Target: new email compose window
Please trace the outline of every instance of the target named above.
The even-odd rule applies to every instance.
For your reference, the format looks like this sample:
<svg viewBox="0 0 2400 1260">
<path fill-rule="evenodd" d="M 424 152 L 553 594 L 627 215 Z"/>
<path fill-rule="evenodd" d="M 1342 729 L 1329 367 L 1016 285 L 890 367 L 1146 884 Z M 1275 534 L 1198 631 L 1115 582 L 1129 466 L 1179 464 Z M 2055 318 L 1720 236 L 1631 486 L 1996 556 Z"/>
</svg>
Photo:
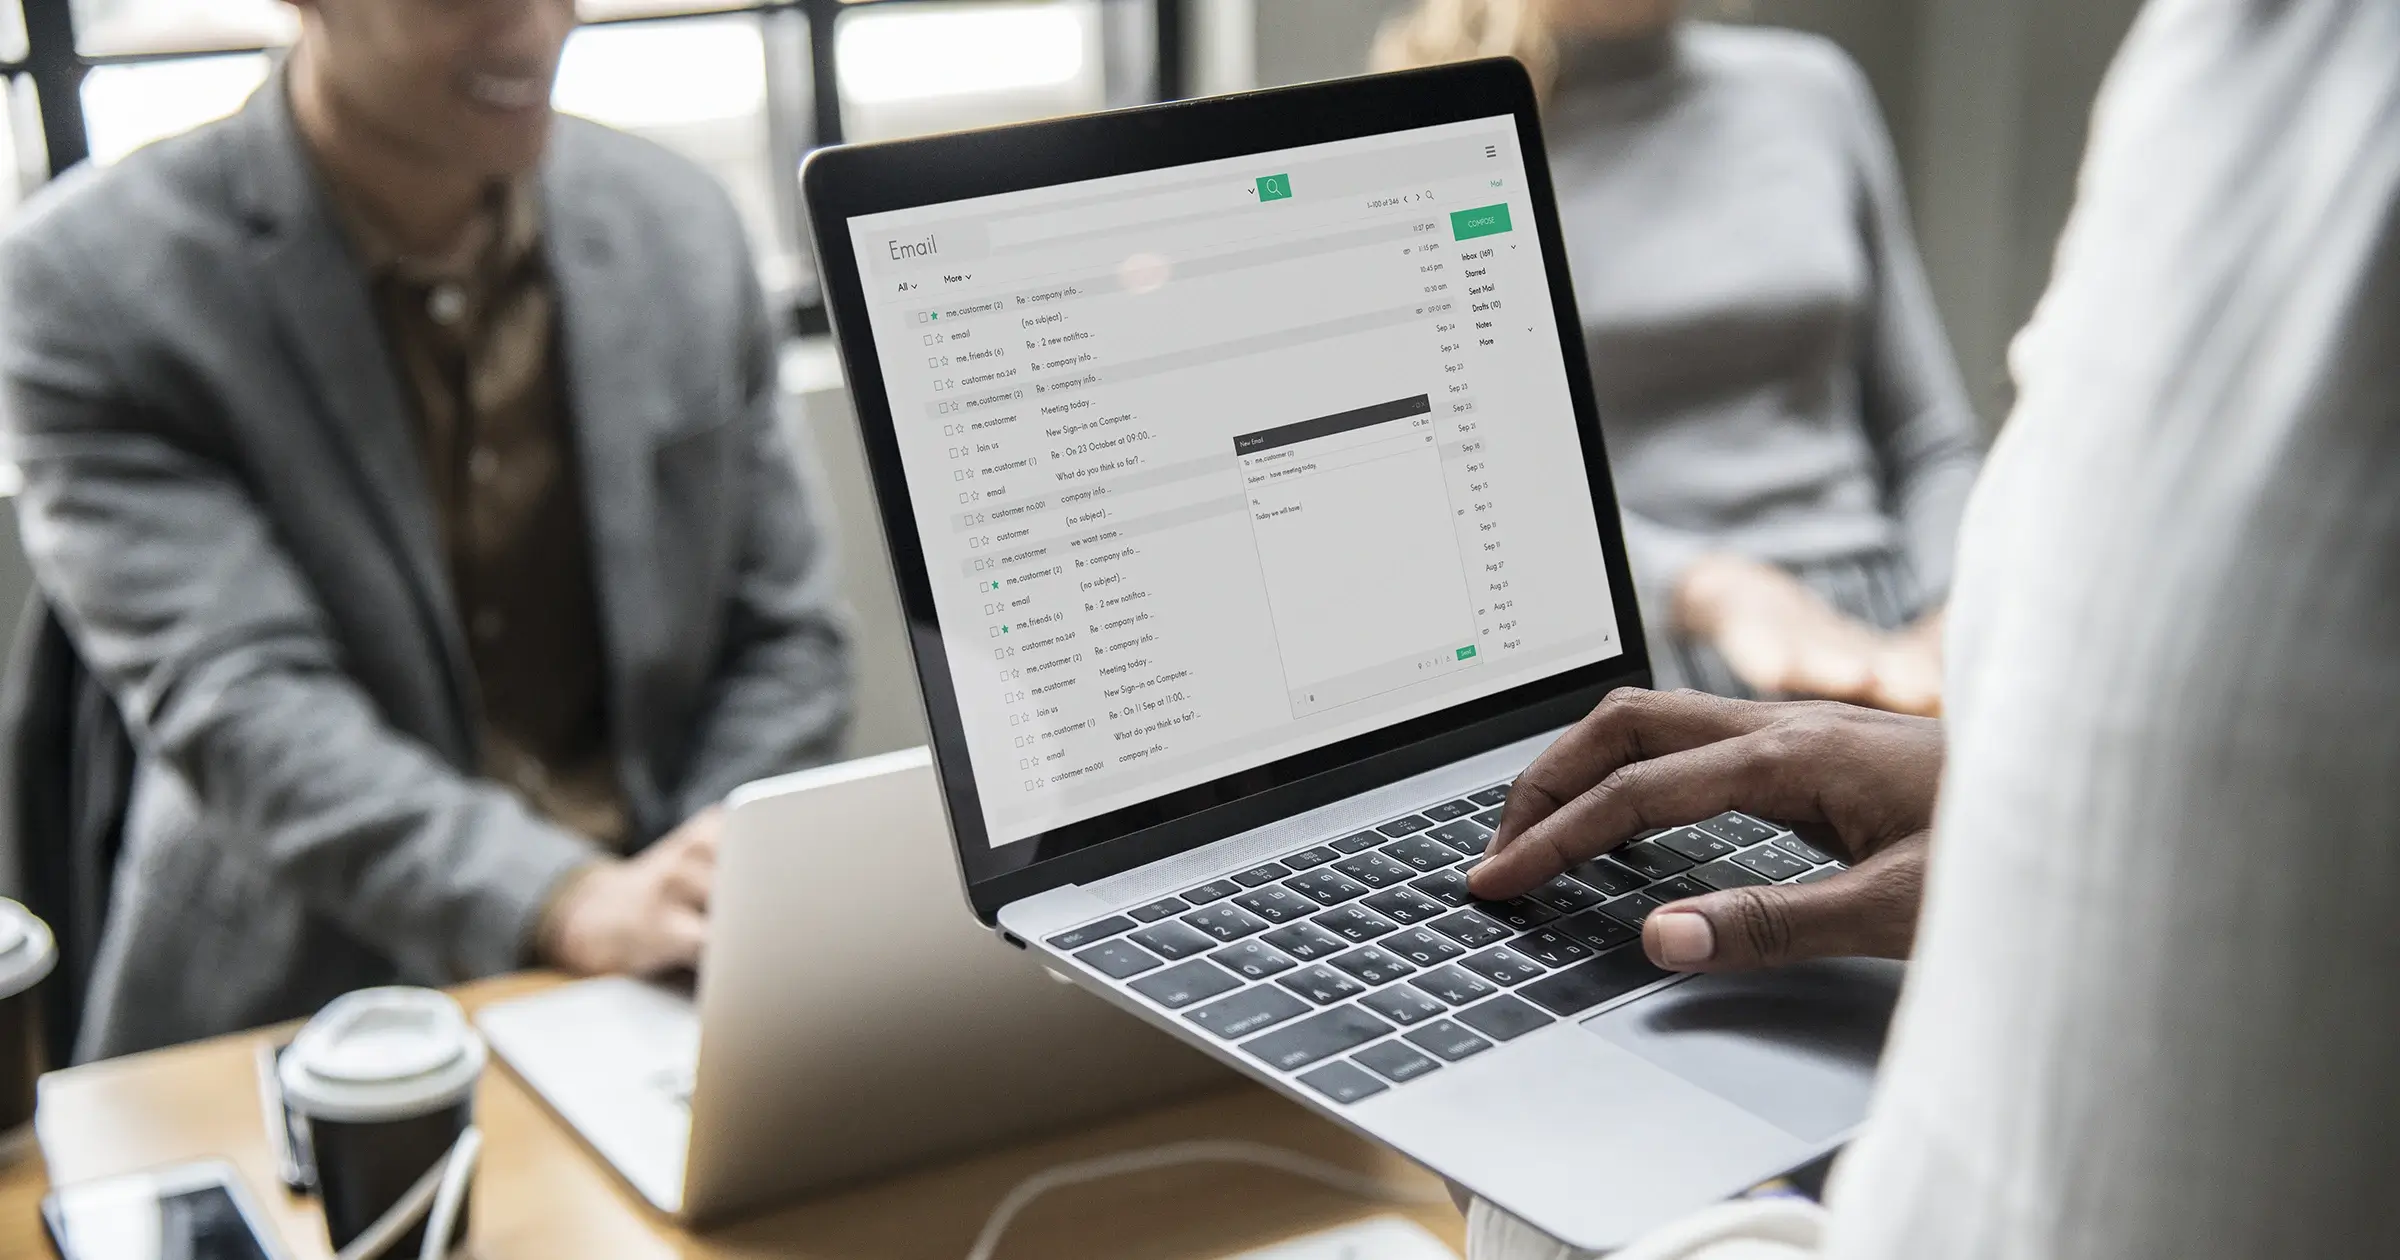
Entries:
<svg viewBox="0 0 2400 1260">
<path fill-rule="evenodd" d="M 1495 118 L 857 218 L 850 224 L 991 843 L 999 845 L 1619 654 L 1622 649 L 1513 119 Z"/>
</svg>

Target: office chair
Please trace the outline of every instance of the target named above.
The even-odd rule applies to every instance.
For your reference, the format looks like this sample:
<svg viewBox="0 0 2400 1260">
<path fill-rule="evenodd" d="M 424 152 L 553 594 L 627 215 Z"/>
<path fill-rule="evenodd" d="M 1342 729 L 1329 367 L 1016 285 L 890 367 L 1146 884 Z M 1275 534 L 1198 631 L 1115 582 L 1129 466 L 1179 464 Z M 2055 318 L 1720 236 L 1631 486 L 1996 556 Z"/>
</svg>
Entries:
<svg viewBox="0 0 2400 1260">
<path fill-rule="evenodd" d="M 25 904 L 49 924 L 59 945 L 59 962 L 43 993 L 44 1038 L 50 1067 L 70 1064 L 107 915 L 121 848 L 135 764 L 133 748 L 112 698 L 86 667 L 70 638 L 37 589 L 28 599 L 0 684 L 0 826 L 9 832 L 0 850 L 15 852 Z"/>
</svg>

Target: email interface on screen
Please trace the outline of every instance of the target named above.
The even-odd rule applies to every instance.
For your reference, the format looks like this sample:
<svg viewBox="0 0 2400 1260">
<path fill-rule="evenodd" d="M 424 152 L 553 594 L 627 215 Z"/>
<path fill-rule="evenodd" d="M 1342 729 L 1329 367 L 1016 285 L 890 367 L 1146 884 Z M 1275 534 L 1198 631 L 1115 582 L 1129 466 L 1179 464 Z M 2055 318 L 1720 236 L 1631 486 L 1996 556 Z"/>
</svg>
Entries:
<svg viewBox="0 0 2400 1260">
<path fill-rule="evenodd" d="M 1502 117 L 856 218 L 851 227 L 988 834 L 997 846 L 1619 654 L 1622 650 L 1513 119 Z"/>
</svg>

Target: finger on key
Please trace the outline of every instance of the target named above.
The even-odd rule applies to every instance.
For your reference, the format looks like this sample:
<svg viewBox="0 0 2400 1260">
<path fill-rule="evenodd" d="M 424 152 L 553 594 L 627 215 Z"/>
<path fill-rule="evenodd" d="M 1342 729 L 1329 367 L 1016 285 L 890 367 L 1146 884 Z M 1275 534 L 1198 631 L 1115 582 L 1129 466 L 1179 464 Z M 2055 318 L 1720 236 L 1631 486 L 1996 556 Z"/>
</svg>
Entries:
<svg viewBox="0 0 2400 1260">
<path fill-rule="evenodd" d="M 1734 889 L 1668 904 L 1646 917 L 1643 939 L 1645 951 L 1655 964 L 1670 970 L 1700 972 L 1749 970 L 1826 957 L 1906 958 L 1912 952 L 1928 849 L 1918 842 L 1884 850 L 1860 866 L 1815 883 Z"/>
<path fill-rule="evenodd" d="M 1562 735 L 1520 774 L 1510 791 L 1499 827 L 1486 852 L 1498 855 L 1529 830 L 1628 765 L 1747 734 L 1771 720 L 1772 707 L 1685 691 L 1666 693 L 1622 687 L 1606 696 L 1588 716 Z"/>
<path fill-rule="evenodd" d="M 1755 733 L 1628 763 L 1526 830 L 1516 843 L 1486 859 L 1470 875 L 1470 889 L 1477 898 L 1504 899 L 1524 893 L 1578 863 L 1615 848 L 1630 837 L 1648 830 L 1691 823 L 1737 808 L 1781 818 L 1813 819 L 1813 778 L 1803 760 L 1788 756 L 1785 742 L 1768 733 Z"/>
</svg>

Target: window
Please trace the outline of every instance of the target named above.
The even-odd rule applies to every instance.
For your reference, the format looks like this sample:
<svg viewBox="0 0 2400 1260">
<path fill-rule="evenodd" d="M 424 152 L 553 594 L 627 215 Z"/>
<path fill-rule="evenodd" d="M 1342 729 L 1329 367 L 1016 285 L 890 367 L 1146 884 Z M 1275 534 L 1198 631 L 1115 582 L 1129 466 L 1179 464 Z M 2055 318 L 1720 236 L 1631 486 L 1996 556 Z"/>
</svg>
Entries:
<svg viewBox="0 0 2400 1260">
<path fill-rule="evenodd" d="M 271 62 L 263 52 L 95 66 L 83 81 L 81 93 L 91 161 L 103 165 L 111 164 L 142 146 L 234 113 L 268 77 Z"/>
<path fill-rule="evenodd" d="M 561 109 L 648 137 L 688 157 L 720 179 L 743 217 L 770 294 L 798 312 L 803 328 L 822 329 L 795 178 L 798 162 L 813 146 L 983 125 L 1181 95 L 1184 82 L 1184 21 L 1195 0 L 577 0 L 586 24 L 570 41 L 553 98 Z M 272 53 L 296 39 L 300 21 L 285 0 L 0 0 L 0 75 L 13 75 L 12 114 L 22 125 L 0 156 L 0 216 L 14 206 L 16 188 L 5 172 L 23 165 L 38 179 L 81 161 L 113 162 L 145 144 L 233 112 L 270 72 Z M 32 108 L 37 88 L 48 109 Z"/>
<path fill-rule="evenodd" d="M 882 139 L 1103 108 L 1107 103 L 1100 4 L 1095 0 L 1049 0 L 1041 3 L 888 4 L 845 13 L 837 29 L 835 55 L 846 140 Z"/>
<path fill-rule="evenodd" d="M 72 0 L 76 51 L 86 57 L 134 56 L 228 49 L 251 49 L 289 44 L 298 32 L 297 12 L 279 0 Z M 173 86 L 162 80 L 160 88 Z"/>
</svg>

